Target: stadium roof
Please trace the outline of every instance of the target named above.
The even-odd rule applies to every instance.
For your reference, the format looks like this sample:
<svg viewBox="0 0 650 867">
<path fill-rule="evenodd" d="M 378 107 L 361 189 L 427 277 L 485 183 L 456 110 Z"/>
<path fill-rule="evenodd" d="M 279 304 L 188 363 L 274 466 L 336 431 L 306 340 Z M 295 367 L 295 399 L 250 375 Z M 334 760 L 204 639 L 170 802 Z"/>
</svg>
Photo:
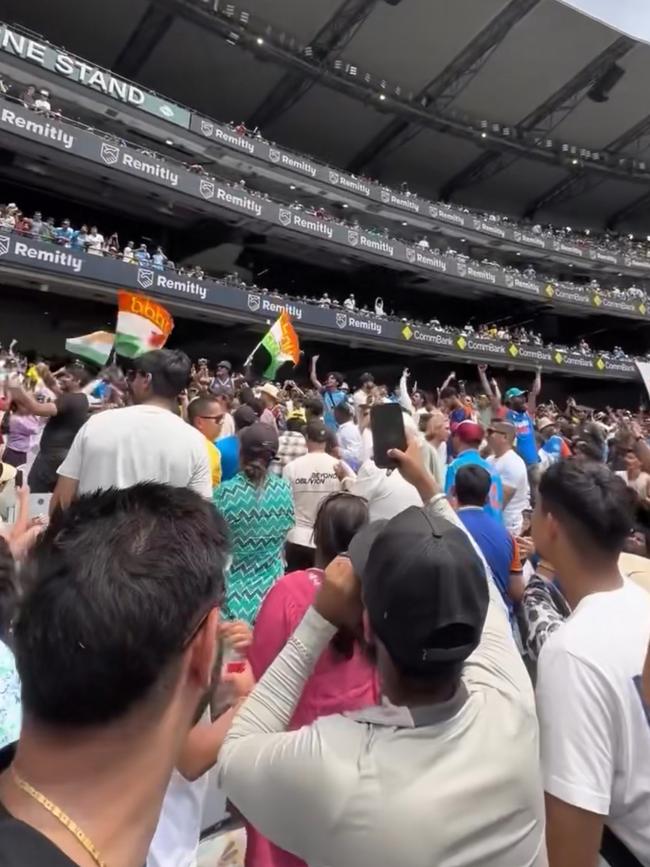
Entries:
<svg viewBox="0 0 650 867">
<path fill-rule="evenodd" d="M 216 2 L 224 13 L 224 0 L 112 0 L 108 3 L 66 0 L 65 10 L 48 0 L 10 1 L 6 20 L 27 26 L 54 43 L 215 118 L 258 124 L 266 138 L 395 185 L 405 180 L 414 191 L 517 215 L 534 210 L 541 218 L 561 224 L 597 228 L 613 222 L 642 231 L 650 197 L 642 184 L 623 179 L 493 150 L 477 135 L 475 141 L 407 120 L 393 113 L 393 101 L 356 97 L 331 86 L 326 76 L 306 76 L 268 50 L 262 37 L 251 50 L 239 38 L 242 11 L 250 13 L 243 26 L 272 35 L 313 63 L 332 64 L 336 59 L 354 67 L 356 78 L 370 72 L 372 82 L 389 93 L 397 87 L 428 111 L 441 108 L 507 126 L 544 131 L 555 139 L 593 150 L 610 149 L 643 161 L 650 147 L 650 112 L 646 98 L 650 48 L 557 0 L 318 0 L 243 0 L 235 6 L 232 46 L 212 10 Z"/>
</svg>

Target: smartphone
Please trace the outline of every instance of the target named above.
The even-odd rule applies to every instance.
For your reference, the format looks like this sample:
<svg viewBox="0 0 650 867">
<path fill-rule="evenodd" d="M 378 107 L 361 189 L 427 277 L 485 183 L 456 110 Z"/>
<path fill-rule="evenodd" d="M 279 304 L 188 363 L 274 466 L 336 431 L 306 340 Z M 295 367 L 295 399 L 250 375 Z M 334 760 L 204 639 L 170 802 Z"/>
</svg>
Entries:
<svg viewBox="0 0 650 867">
<path fill-rule="evenodd" d="M 19 488 L 23 486 L 23 470 L 21 469 L 17 469 L 15 479 L 15 488 Z"/>
<path fill-rule="evenodd" d="M 388 456 L 387 452 L 392 449 L 398 449 L 404 451 L 406 447 L 406 438 L 402 408 L 397 404 L 380 404 L 371 406 L 370 415 L 370 424 L 373 441 L 374 463 L 378 468 L 395 469 L 398 464 Z"/>
</svg>

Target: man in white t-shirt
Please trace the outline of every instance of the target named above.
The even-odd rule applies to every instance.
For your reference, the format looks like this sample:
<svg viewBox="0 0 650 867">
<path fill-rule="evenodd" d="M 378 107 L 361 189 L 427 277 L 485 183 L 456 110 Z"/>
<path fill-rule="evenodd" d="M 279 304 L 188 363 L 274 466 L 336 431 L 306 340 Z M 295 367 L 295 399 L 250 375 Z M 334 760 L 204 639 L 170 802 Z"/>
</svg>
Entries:
<svg viewBox="0 0 650 867">
<path fill-rule="evenodd" d="M 187 487 L 210 499 L 212 492 L 210 469 L 203 434 L 184 422 L 178 414 L 178 395 L 190 383 L 191 361 L 184 352 L 164 349 L 149 352 L 134 360 L 135 367 L 130 374 L 130 388 L 136 405 L 102 412 L 93 417 L 79 430 L 65 459 L 58 469 L 59 478 L 53 495 L 51 510 L 57 505 L 65 507 L 77 496 L 100 489 L 129 487 L 140 482 L 153 481 L 179 487 Z"/>
<path fill-rule="evenodd" d="M 103 255 L 104 245 L 104 237 L 98 230 L 96 226 L 92 226 L 90 231 L 86 239 L 87 252 L 90 254 L 99 255 Z"/>
<path fill-rule="evenodd" d="M 643 505 L 647 507 L 650 503 L 650 475 L 644 471 L 641 462 L 634 449 L 629 449 L 625 452 L 624 459 L 625 470 L 616 472 L 616 475 L 622 478 L 626 485 L 635 491 Z"/>
<path fill-rule="evenodd" d="M 328 495 L 341 490 L 342 485 L 337 471 L 339 460 L 326 453 L 329 436 L 328 429 L 321 419 L 314 419 L 307 424 L 304 432 L 307 444 L 307 454 L 292 461 L 285 466 L 282 473 L 283 477 L 290 485 L 293 493 L 296 524 L 288 533 L 286 550 L 288 571 L 312 567 L 315 550 L 313 538 L 313 529 L 319 506 Z"/>
<path fill-rule="evenodd" d="M 541 731 L 541 753 L 547 812 L 547 840 L 551 867 L 596 867 L 605 828 L 605 846 L 614 836 L 644 865 L 650 864 L 650 720 L 639 689 L 650 632 L 650 598 L 645 591 L 621 576 L 617 561 L 634 520 L 624 483 L 603 465 L 565 460 L 552 465 L 542 477 L 532 522 L 533 537 L 537 553 L 555 567 L 563 593 L 573 613 L 551 633 L 541 649 L 538 662 L 537 705 Z"/>
<path fill-rule="evenodd" d="M 487 430 L 489 446 L 493 454 L 486 459 L 495 468 L 502 480 L 504 501 L 503 518 L 506 529 L 515 536 L 521 534 L 523 523 L 523 512 L 530 509 L 530 487 L 526 465 L 514 449 L 516 437 L 516 429 L 512 423 L 494 420 Z"/>
</svg>

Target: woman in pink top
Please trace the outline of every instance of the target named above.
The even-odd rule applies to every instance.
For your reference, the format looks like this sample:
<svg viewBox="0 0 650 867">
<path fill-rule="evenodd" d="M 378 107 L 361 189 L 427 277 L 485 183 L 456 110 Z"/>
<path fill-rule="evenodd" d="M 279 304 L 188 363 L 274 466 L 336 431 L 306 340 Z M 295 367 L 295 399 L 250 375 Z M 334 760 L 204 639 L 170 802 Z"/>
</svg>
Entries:
<svg viewBox="0 0 650 867">
<path fill-rule="evenodd" d="M 368 518 L 367 501 L 348 493 L 340 492 L 329 496 L 320 505 L 314 525 L 315 569 L 289 573 L 274 584 L 267 594 L 257 616 L 248 656 L 256 681 L 261 677 L 291 636 L 314 599 L 322 577 L 322 570 L 337 556 L 346 552 L 351 539 Z M 317 718 L 377 704 L 378 692 L 375 672 L 351 634 L 338 632 L 321 658 L 305 687 L 288 729 L 297 729 L 312 722 Z M 274 845 L 247 824 L 246 867 L 304 867 L 304 862 Z"/>
</svg>

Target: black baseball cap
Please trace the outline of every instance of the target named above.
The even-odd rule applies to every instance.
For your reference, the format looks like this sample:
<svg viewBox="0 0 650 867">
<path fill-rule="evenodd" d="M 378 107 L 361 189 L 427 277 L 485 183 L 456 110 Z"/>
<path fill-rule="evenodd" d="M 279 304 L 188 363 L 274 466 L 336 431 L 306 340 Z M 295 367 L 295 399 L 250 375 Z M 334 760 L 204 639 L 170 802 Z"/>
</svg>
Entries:
<svg viewBox="0 0 650 867">
<path fill-rule="evenodd" d="M 328 442 L 328 430 L 324 423 L 321 419 L 313 418 L 306 426 L 304 432 L 307 438 L 310 442 L 322 444 Z"/>
<path fill-rule="evenodd" d="M 275 456 L 278 450 L 279 444 L 279 440 L 277 432 L 271 425 L 265 424 L 258 421 L 248 426 L 241 430 L 239 436 L 241 449 L 249 455 L 253 457 L 257 456 L 269 459 Z"/>
<path fill-rule="evenodd" d="M 361 580 L 365 607 L 373 630 L 399 669 L 405 673 L 425 677 L 434 664 L 460 662 L 468 658 L 479 644 L 488 608 L 489 594 L 485 567 L 464 531 L 445 519 L 431 514 L 426 508 L 410 507 L 390 520 L 374 522 L 363 527 L 355 536 L 349 546 L 349 555 L 356 574 Z"/>
</svg>

